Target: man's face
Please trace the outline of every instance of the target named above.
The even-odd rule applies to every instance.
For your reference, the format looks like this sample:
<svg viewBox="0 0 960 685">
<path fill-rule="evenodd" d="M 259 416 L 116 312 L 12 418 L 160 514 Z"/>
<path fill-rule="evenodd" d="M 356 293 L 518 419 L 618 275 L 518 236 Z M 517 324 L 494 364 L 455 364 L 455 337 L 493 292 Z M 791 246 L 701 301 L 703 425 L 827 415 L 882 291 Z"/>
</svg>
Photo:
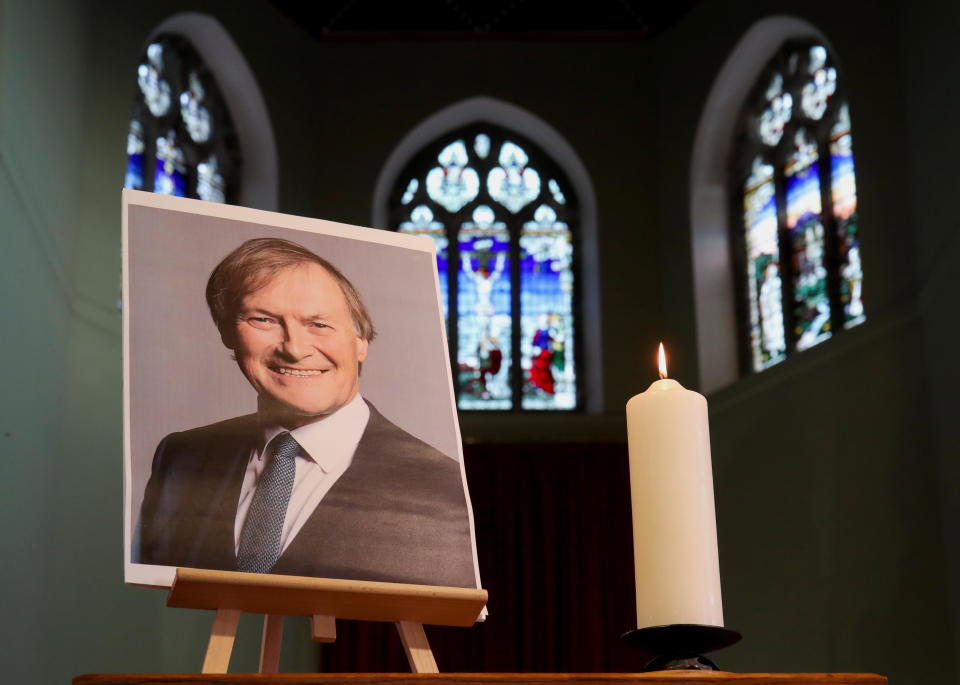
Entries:
<svg viewBox="0 0 960 685">
<path fill-rule="evenodd" d="M 289 428 L 308 423 L 318 417 L 333 413 L 353 399 L 359 390 L 359 364 L 366 358 L 368 342 L 358 336 L 345 298 L 336 280 L 322 267 L 312 262 L 282 269 L 262 288 L 245 296 L 233 328 L 233 338 L 224 337 L 224 343 L 233 350 L 240 369 L 258 393 L 260 411 L 274 415 L 281 424 Z"/>
</svg>

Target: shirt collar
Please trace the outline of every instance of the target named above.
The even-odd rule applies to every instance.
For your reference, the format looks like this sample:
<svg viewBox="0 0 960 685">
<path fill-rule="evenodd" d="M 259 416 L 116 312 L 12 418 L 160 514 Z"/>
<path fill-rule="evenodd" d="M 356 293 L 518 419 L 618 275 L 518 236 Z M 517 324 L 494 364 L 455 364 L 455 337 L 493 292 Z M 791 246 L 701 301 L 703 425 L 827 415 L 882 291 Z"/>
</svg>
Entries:
<svg viewBox="0 0 960 685">
<path fill-rule="evenodd" d="M 301 455 L 313 460 L 326 473 L 339 469 L 349 464 L 369 420 L 370 409 L 359 393 L 352 400 L 332 414 L 328 415 L 322 419 L 289 431 L 301 448 Z M 264 429 L 264 448 L 260 453 L 261 458 L 266 451 L 266 446 L 285 429 L 278 426 L 269 426 Z"/>
</svg>

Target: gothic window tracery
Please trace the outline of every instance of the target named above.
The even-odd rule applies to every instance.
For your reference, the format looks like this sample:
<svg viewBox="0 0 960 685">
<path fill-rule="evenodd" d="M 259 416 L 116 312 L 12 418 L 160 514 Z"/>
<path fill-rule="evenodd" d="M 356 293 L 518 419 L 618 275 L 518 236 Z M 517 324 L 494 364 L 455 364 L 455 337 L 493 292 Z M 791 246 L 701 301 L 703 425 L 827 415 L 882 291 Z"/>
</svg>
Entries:
<svg viewBox="0 0 960 685">
<path fill-rule="evenodd" d="M 147 46 L 137 70 L 136 88 L 127 141 L 127 164 L 123 187 L 223 203 L 236 201 L 241 160 L 232 119 L 216 82 L 195 48 L 181 35 L 159 34 Z"/>
<path fill-rule="evenodd" d="M 413 156 L 399 175 L 389 201 L 389 226 L 395 230 L 432 237 L 436 244 L 438 269 L 451 350 L 458 407 L 465 410 L 533 411 L 578 409 L 579 403 L 577 330 L 575 317 L 577 204 L 573 189 L 556 163 L 532 142 L 491 124 L 474 124 L 440 137 Z"/>
</svg>

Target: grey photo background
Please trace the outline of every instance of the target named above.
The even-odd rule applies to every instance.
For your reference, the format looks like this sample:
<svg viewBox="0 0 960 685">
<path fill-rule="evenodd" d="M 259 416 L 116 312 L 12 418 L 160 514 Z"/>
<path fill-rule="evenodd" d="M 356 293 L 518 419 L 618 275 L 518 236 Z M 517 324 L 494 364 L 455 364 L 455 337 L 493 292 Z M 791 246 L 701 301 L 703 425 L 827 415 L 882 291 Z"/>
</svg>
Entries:
<svg viewBox="0 0 960 685">
<path fill-rule="evenodd" d="M 170 210 L 130 205 L 128 243 L 130 349 L 131 523 L 135 525 L 156 446 L 165 435 L 256 411 L 256 395 L 223 345 L 205 302 L 206 281 L 217 263 L 245 240 L 260 237 L 279 237 L 297 242 L 333 263 L 355 285 L 369 310 L 378 334 L 371 344 L 361 375 L 361 393 L 391 421 L 455 460 L 459 460 L 458 432 L 446 367 L 447 352 L 442 341 L 442 319 L 435 288 L 435 269 L 431 253 L 367 241 Z"/>
</svg>

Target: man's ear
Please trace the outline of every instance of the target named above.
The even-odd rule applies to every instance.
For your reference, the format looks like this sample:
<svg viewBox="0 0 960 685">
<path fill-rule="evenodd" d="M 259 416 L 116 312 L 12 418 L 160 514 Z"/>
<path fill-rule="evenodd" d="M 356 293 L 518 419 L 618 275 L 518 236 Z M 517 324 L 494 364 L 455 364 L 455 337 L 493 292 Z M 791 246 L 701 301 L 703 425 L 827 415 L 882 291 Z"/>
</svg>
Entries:
<svg viewBox="0 0 960 685">
<path fill-rule="evenodd" d="M 357 338 L 357 356 L 358 362 L 362 363 L 366 359 L 369 343 L 370 342 L 366 339 L 359 336 Z"/>
</svg>

